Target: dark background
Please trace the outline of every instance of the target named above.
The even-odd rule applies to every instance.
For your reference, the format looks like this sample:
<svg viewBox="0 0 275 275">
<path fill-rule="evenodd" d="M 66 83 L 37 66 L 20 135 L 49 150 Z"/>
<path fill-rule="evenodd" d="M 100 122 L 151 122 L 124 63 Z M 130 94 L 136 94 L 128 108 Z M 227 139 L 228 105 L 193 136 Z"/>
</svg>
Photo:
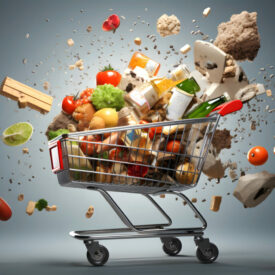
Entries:
<svg viewBox="0 0 275 275">
<path fill-rule="evenodd" d="M 231 195 L 237 183 L 228 178 L 222 179 L 220 184 L 208 182 L 206 177 L 202 176 L 197 187 L 185 193 L 191 198 L 196 197 L 198 201 L 197 206 L 210 224 L 205 234 L 219 247 L 220 257 L 214 265 L 200 265 L 195 256 L 195 247 L 191 238 L 182 239 L 183 245 L 181 256 L 169 258 L 163 254 L 159 239 L 122 240 L 103 242 L 110 251 L 110 260 L 104 268 L 92 268 L 86 260 L 86 251 L 82 243 L 67 236 L 70 230 L 118 227 L 122 224 L 98 193 L 85 190 L 62 188 L 58 185 L 56 176 L 51 173 L 46 137 L 44 133 L 52 118 L 60 112 L 62 98 L 67 94 L 74 93 L 95 85 L 95 75 L 99 69 L 110 63 L 121 72 L 125 69 L 132 54 L 131 49 L 139 49 L 132 41 L 138 36 L 143 40 L 142 47 L 145 54 L 161 63 L 160 74 L 165 75 L 182 56 L 168 54 L 169 59 L 163 60 L 171 44 L 178 50 L 187 42 L 192 46 L 194 41 L 203 37 L 191 35 L 190 31 L 199 29 L 215 40 L 218 23 L 229 20 L 231 15 L 245 10 L 258 12 L 258 25 L 261 38 L 261 48 L 254 62 L 243 62 L 242 66 L 249 79 L 256 78 L 258 83 L 263 83 L 263 76 L 272 74 L 275 70 L 268 67 L 275 64 L 274 49 L 274 1 L 209 1 L 142 1 L 82 1 L 70 0 L 46 1 L 14 0 L 6 1 L 0 0 L 0 50 L 0 80 L 8 76 L 48 93 L 42 89 L 44 81 L 50 81 L 50 94 L 55 96 L 51 112 L 45 116 L 31 109 L 18 109 L 16 102 L 0 97 L 0 127 L 2 131 L 11 124 L 21 121 L 29 121 L 35 128 L 32 139 L 25 145 L 13 148 L 0 143 L 1 167 L 0 196 L 6 199 L 14 210 L 12 220 L 0 223 L 0 274 L 82 274 L 86 273 L 105 274 L 111 273 L 130 274 L 163 274 L 204 273 L 275 274 L 274 255 L 274 209 L 275 205 L 274 194 L 270 195 L 265 202 L 253 209 L 246 209 Z M 232 115 L 220 122 L 220 129 L 226 128 L 231 130 L 232 137 L 236 133 L 238 143 L 232 142 L 232 148 L 221 152 L 221 158 L 225 162 L 229 159 L 238 163 L 238 176 L 241 169 L 249 173 L 265 170 L 274 173 L 275 162 L 273 153 L 274 139 L 274 113 L 268 113 L 265 107 L 274 108 L 274 99 L 261 95 L 258 100 L 254 99 L 249 103 L 256 104 L 257 112 L 251 115 L 260 123 L 255 132 L 250 130 L 250 122 L 246 121 L 237 126 L 240 115 L 244 116 L 248 113 L 247 105 L 237 114 Z M 115 194 L 124 209 L 136 223 L 158 222 L 162 220 L 139 195 Z M 168 196 L 164 199 L 158 199 L 172 216 L 177 226 L 190 226 L 198 223 L 179 200 Z M 180 19 L 182 26 L 181 32 L 175 36 L 161 38 L 156 31 L 156 19 L 164 13 L 174 14 Z M 270 154 L 269 160 L 264 166 L 254 167 L 247 162 L 246 155 L 248 149 L 257 145 L 265 146 Z M 58 206 L 57 213 L 36 212 L 30 217 L 24 213 L 28 201 L 46 198 L 50 203 Z M 115 34 L 103 32 L 100 27 L 104 19 L 114 13 L 125 17 Z M 210 199 L 212 195 L 222 195 L 223 199 L 220 211 L 216 213 L 209 211 Z M 85 71 L 81 72 L 77 70 L 69 71 L 67 66 L 77 61 L 77 55 L 84 60 Z M 89 221 L 85 217 L 85 213 L 90 204 L 95 206 L 95 214 Z M 194 70 L 192 50 L 183 61 Z M 202 17 L 202 10 L 209 6 L 213 9 L 207 19 Z M 69 49 L 66 42 L 70 37 L 75 41 L 75 45 Z M 17 197 L 20 192 L 26 196 L 24 202 L 18 202 Z M 154 43 L 146 37 L 151 34 L 155 34 L 158 40 Z M 22 155 L 22 147 L 29 147 L 30 155 Z M 236 127 L 246 128 L 242 133 L 235 132 Z M 85 32 L 88 25 L 94 27 L 91 33 Z M 274 90 L 274 82 L 270 81 L 267 86 Z M 156 43 L 161 55 L 152 48 Z M 267 69 L 263 73 L 258 70 L 263 67 Z M 192 23 L 192 19 L 197 19 L 196 24 Z M 28 32 L 30 38 L 24 38 Z M 21 61 L 27 59 L 26 65 Z M 209 183 L 204 190 L 205 183 Z M 202 199 L 208 200 L 202 203 Z"/>
</svg>

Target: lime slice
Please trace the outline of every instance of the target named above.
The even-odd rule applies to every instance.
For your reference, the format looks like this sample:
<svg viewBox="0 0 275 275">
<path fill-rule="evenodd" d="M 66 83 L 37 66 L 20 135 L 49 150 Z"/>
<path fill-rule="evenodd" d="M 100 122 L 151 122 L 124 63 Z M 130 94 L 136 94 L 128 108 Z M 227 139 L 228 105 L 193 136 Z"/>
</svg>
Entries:
<svg viewBox="0 0 275 275">
<path fill-rule="evenodd" d="M 17 146 L 26 143 L 31 137 L 33 132 L 33 128 L 31 124 L 27 122 L 21 122 L 14 124 L 9 127 L 6 129 L 4 131 L 2 135 L 2 139 L 5 144 L 9 146 Z"/>
</svg>

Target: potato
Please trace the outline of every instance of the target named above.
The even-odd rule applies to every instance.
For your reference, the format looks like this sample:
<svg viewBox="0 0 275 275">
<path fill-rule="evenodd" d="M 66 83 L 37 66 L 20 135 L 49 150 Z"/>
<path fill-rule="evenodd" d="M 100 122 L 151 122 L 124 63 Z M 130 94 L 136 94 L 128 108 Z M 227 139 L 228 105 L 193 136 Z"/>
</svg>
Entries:
<svg viewBox="0 0 275 275">
<path fill-rule="evenodd" d="M 89 128 L 90 130 L 99 129 L 105 128 L 105 121 L 102 117 L 96 116 L 94 116 L 91 121 L 89 125 Z"/>
<path fill-rule="evenodd" d="M 84 130 L 89 127 L 90 122 L 93 117 L 95 112 L 96 112 L 92 104 L 91 103 L 87 103 L 82 105 L 81 105 L 76 108 L 72 116 L 73 116 L 74 119 L 79 122 L 77 128 L 78 126 L 78 130 L 80 131 Z"/>
<path fill-rule="evenodd" d="M 176 179 L 182 184 L 195 184 L 198 177 L 198 172 L 197 170 L 196 174 L 192 174 L 195 172 L 195 168 L 193 164 L 188 162 L 185 162 L 185 163 L 178 166 L 177 169 L 177 170 L 181 170 L 176 172 Z"/>
</svg>

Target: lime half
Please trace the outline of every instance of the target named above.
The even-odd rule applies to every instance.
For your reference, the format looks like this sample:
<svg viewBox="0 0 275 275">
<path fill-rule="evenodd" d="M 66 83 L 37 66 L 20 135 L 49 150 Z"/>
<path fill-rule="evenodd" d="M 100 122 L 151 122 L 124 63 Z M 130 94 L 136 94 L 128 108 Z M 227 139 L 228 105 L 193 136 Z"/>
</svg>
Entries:
<svg viewBox="0 0 275 275">
<path fill-rule="evenodd" d="M 9 146 L 17 146 L 25 143 L 31 138 L 33 131 L 33 127 L 30 123 L 26 122 L 21 122 L 14 124 L 9 127 L 6 129 L 4 131 L 2 135 L 2 139 L 5 144 Z"/>
</svg>

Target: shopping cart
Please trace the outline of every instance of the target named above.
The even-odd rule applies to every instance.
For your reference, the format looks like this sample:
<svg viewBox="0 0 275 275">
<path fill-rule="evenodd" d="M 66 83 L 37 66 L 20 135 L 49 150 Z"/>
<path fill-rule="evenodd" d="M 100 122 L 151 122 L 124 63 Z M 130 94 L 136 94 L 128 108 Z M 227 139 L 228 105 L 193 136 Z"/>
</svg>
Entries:
<svg viewBox="0 0 275 275">
<path fill-rule="evenodd" d="M 194 205 L 181 191 L 195 187 L 199 179 L 215 131 L 221 116 L 234 112 L 242 108 L 242 101 L 234 100 L 217 107 L 209 116 L 205 118 L 153 123 L 71 133 L 60 136 L 50 142 L 49 147 L 53 172 L 57 174 L 59 184 L 63 186 L 82 188 L 99 191 L 127 227 L 121 228 L 97 230 L 74 231 L 69 234 L 75 238 L 83 241 L 87 249 L 87 258 L 90 263 L 97 266 L 105 264 L 110 256 L 107 248 L 99 244 L 99 240 L 104 240 L 157 237 L 162 241 L 164 252 L 171 256 L 177 255 L 182 248 L 181 241 L 175 236 L 193 236 L 197 249 L 196 255 L 199 260 L 205 263 L 211 263 L 215 261 L 218 255 L 218 248 L 206 238 L 203 238 L 203 232 L 207 226 L 207 222 Z M 167 221 L 166 223 L 138 225 L 132 223 L 113 198 L 108 191 L 126 192 L 143 194 L 156 208 Z M 202 227 L 178 228 L 169 228 L 172 224 L 172 220 L 159 204 L 154 200 L 152 196 L 162 194 L 172 194 L 181 198 L 187 204 L 202 223 Z"/>
</svg>

